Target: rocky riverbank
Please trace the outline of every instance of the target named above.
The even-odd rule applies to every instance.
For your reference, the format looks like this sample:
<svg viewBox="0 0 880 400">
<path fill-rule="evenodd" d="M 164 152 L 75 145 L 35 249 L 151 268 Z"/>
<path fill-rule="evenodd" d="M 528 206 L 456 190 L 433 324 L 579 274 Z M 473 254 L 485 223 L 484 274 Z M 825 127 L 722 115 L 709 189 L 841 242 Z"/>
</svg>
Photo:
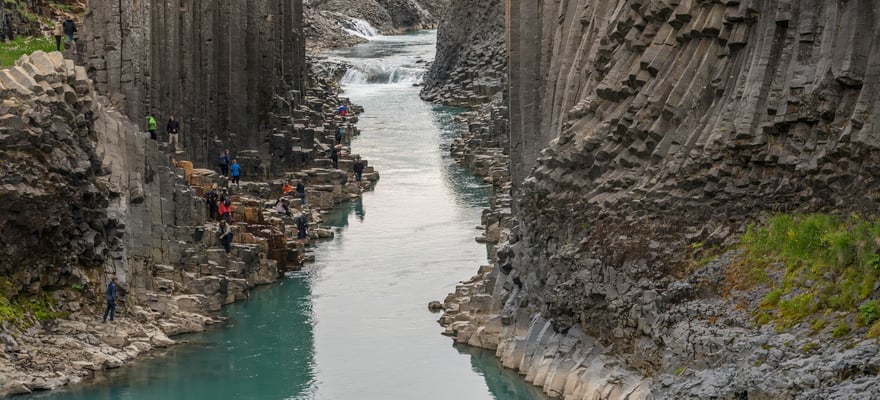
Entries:
<svg viewBox="0 0 880 400">
<path fill-rule="evenodd" d="M 46 390 L 81 381 L 99 370 L 118 367 L 156 348 L 173 344 L 173 335 L 201 331 L 217 321 L 215 313 L 225 304 L 245 299 L 253 286 L 271 283 L 311 257 L 304 242 L 297 241 L 291 218 L 273 210 L 284 180 L 303 179 L 307 186 L 307 207 L 291 199 L 290 210 L 311 216 L 310 240 L 332 237 L 332 231 L 320 227 L 321 213 L 338 203 L 360 195 L 351 175 L 352 154 L 347 143 L 356 134 L 357 106 L 347 117 L 338 116 L 334 109 L 348 100 L 337 97 L 332 77 L 316 75 L 294 118 L 298 132 L 309 133 L 308 147 L 291 146 L 289 157 L 304 167 L 279 176 L 261 167 L 262 157 L 238 153 L 244 171 L 241 186 L 231 186 L 234 241 L 229 257 L 219 245 L 202 196 L 211 186 L 230 184 L 215 171 L 195 168 L 163 143 L 157 143 L 109 105 L 109 101 L 95 91 L 83 68 L 57 54 L 38 52 L 19 60 L 15 67 L 0 71 L 2 158 L 12 164 L 0 174 L 1 194 L 7 217 L 2 223 L 2 249 L 7 256 L 0 265 L 0 329 L 0 396 Z M 122 293 L 116 321 L 101 324 L 104 288 L 112 275 L 118 275 Z M 338 170 L 332 167 L 328 151 L 334 144 L 336 125 L 346 129 Z M 364 175 L 364 190 L 370 189 L 379 175 L 368 166 Z"/>
</svg>

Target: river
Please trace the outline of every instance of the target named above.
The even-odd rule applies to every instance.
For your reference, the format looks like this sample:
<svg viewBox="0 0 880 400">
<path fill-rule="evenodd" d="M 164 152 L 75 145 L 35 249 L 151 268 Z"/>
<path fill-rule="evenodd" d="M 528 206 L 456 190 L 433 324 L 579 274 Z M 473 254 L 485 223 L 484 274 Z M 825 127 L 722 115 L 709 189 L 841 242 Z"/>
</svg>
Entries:
<svg viewBox="0 0 880 400">
<path fill-rule="evenodd" d="M 418 98 L 418 83 L 434 53 L 435 32 L 429 31 L 393 37 L 372 37 L 369 43 L 333 53 L 332 57 L 358 66 L 343 79 L 345 95 L 366 108 L 358 123 L 363 135 L 354 139 L 351 147 L 380 171 L 382 177 L 374 191 L 326 216 L 336 231 L 336 237 L 315 247 L 316 262 L 279 283 L 255 290 L 248 301 L 228 306 L 222 312 L 229 321 L 205 333 L 183 337 L 187 343 L 61 391 L 29 396 L 34 399 L 189 399 L 319 399 L 323 400 L 390 399 L 521 400 L 545 398 L 538 389 L 526 383 L 515 373 L 502 369 L 491 352 L 453 346 L 451 339 L 440 335 L 439 315 L 427 312 L 428 301 L 442 300 L 458 281 L 470 277 L 486 259 L 486 247 L 474 242 L 482 208 L 486 207 L 492 189 L 450 160 L 448 148 L 460 128 L 453 120 L 457 110 L 427 104 Z"/>
</svg>

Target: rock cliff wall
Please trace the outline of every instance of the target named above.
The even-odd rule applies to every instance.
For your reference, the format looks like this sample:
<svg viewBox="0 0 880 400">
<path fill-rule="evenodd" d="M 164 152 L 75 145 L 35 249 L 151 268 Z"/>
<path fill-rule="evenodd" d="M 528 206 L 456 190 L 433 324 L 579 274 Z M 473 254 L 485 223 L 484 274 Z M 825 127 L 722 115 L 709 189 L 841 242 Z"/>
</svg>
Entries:
<svg viewBox="0 0 880 400">
<path fill-rule="evenodd" d="M 379 34 L 395 34 L 419 30 L 436 28 L 449 0 L 368 0 L 355 2 L 340 0 L 305 0 L 305 33 L 308 50 L 321 50 L 350 46 L 367 41 L 367 37 Z"/>
<path fill-rule="evenodd" d="M 423 99 L 453 106 L 470 107 L 488 102 L 505 88 L 507 71 L 504 38 L 505 26 L 504 5 L 501 0 L 482 1 L 468 0 L 452 0 L 438 28 L 437 53 L 431 68 L 426 76 L 421 95 Z"/>
<path fill-rule="evenodd" d="M 498 248 L 496 263 L 449 296 L 443 321 L 456 340 L 495 349 L 504 362 L 553 395 L 579 399 L 660 398 L 786 399 L 871 398 L 880 396 L 874 385 L 880 361 L 874 340 L 832 341 L 828 332 L 820 333 L 823 347 L 806 352 L 805 332 L 776 333 L 771 327 L 755 327 L 748 314 L 725 294 L 725 276 L 735 254 L 729 254 L 692 273 L 685 269 L 696 246 L 732 245 L 747 223 L 773 212 L 819 211 L 875 214 L 878 188 L 878 78 L 880 74 L 880 12 L 875 1 L 793 1 L 583 0 L 542 2 L 511 0 L 507 1 L 511 123 L 510 151 L 518 225 L 509 231 L 509 240 Z M 760 292 L 744 296 L 761 299 Z"/>
<path fill-rule="evenodd" d="M 204 316 L 230 302 L 246 298 L 250 287 L 275 281 L 279 275 L 277 261 L 263 257 L 258 245 L 237 245 L 229 258 L 219 247 L 211 225 L 206 223 L 206 208 L 200 196 L 187 184 L 185 170 L 175 167 L 170 157 L 95 90 L 84 69 L 56 52 L 47 54 L 39 51 L 19 59 L 14 67 L 0 71 L 0 135 L 3 145 L 0 154 L 7 166 L 0 174 L 0 195 L 3 217 L 0 223 L 0 248 L 5 256 L 0 261 L 0 366 L 0 396 L 52 388 L 76 381 L 96 370 L 117 367 L 141 353 L 172 343 L 166 335 L 202 330 L 214 319 Z M 119 313 L 129 317 L 115 324 L 99 325 L 105 286 L 113 274 L 119 277 L 123 295 Z"/>
<path fill-rule="evenodd" d="M 286 121 L 277 121 L 272 118 L 292 115 L 294 106 L 301 98 L 305 83 L 305 65 L 302 0 L 276 0 L 240 1 L 221 0 L 199 1 L 140 0 L 124 2 L 104 0 L 91 0 L 78 45 L 89 73 L 102 93 L 107 93 L 122 112 L 145 126 L 145 112 L 157 112 L 161 132 L 169 115 L 176 115 L 182 123 L 182 140 L 188 157 L 201 166 L 213 167 L 220 152 L 227 148 L 235 153 L 240 150 L 264 150 L 268 153 L 275 149 L 261 148 L 272 129 L 287 130 Z"/>
</svg>

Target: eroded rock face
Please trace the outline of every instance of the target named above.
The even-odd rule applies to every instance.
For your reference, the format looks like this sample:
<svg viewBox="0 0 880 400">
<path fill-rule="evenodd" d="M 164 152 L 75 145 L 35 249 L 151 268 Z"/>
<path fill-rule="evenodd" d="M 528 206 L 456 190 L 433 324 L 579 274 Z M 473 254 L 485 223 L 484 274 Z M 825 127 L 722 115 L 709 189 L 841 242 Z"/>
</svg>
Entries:
<svg viewBox="0 0 880 400">
<path fill-rule="evenodd" d="M 119 1 L 97 0 L 90 2 L 82 37 L 78 45 L 98 89 L 111 95 L 111 100 L 127 115 L 140 123 L 140 130 L 146 130 L 144 112 L 157 112 L 161 132 L 169 115 L 175 114 L 181 122 L 181 138 L 188 157 L 201 166 L 214 166 L 218 154 L 227 148 L 233 151 L 260 149 L 271 129 L 287 126 L 273 119 L 274 115 L 288 116 L 301 98 L 305 83 L 305 67 L 302 0 L 265 0 L 242 2 L 198 1 Z"/>
<path fill-rule="evenodd" d="M 144 352 L 170 343 L 166 336 L 202 330 L 214 320 L 206 315 L 223 305 L 245 298 L 250 287 L 275 281 L 280 273 L 276 260 L 262 257 L 258 245 L 237 244 L 231 256 L 223 254 L 211 225 L 206 223 L 206 209 L 202 200 L 186 182 L 184 169 L 176 168 L 168 155 L 159 151 L 158 145 L 96 93 L 84 69 L 56 52 L 47 54 L 39 51 L 19 59 L 14 67 L 0 71 L 0 107 L 2 156 L 9 167 L 0 176 L 2 247 L 4 255 L 0 261 L 3 300 L 26 302 L 42 298 L 45 315 L 63 316 L 80 323 L 47 317 L 41 322 L 34 313 L 12 321 L 5 316 L 0 324 L 0 395 L 54 388 L 78 380 L 97 369 L 114 368 Z M 100 325 L 105 287 L 113 274 L 119 277 L 121 330 Z"/>
<path fill-rule="evenodd" d="M 91 95 L 91 85 L 82 67 L 75 67 L 72 61 L 63 59 L 60 53 L 37 52 L 30 57 L 24 57 L 13 67 L 0 71 L 0 121 L 0 156 L 5 164 L 0 175 L 0 201 L 3 205 L 3 217 L 0 221 L 0 239 L 3 255 L 0 265 L 0 275 L 11 281 L 4 294 L 11 297 L 21 292 L 36 292 L 43 286 L 58 285 L 79 266 L 97 266 L 108 260 L 109 246 L 117 242 L 108 232 L 109 221 L 105 210 L 109 203 L 111 194 L 107 187 L 99 182 L 99 176 L 106 176 L 100 155 L 95 148 L 99 135 L 92 120 L 101 107 Z"/>
<path fill-rule="evenodd" d="M 331 12 L 350 17 L 364 20 L 368 22 L 381 33 L 388 34 L 435 28 L 447 1 L 443 0 L 434 1 L 420 0 L 368 0 L 355 2 L 342 0 L 306 0 L 306 7 L 311 11 Z"/>
<path fill-rule="evenodd" d="M 430 70 L 426 77 L 421 94 L 423 99 L 449 105 L 463 107 L 471 107 L 491 101 L 499 93 L 506 88 L 506 79 L 505 22 L 504 5 L 501 0 L 480 1 L 476 0 L 452 0 L 438 29 L 437 54 Z"/>
<path fill-rule="evenodd" d="M 878 150 L 876 78 L 880 73 L 880 18 L 872 2 L 768 1 L 576 1 L 557 3 L 510 0 L 509 27 L 511 133 L 510 150 L 518 225 L 510 230 L 508 242 L 498 247 L 495 265 L 460 287 L 445 303 L 447 332 L 461 342 L 496 349 L 506 366 L 515 368 L 554 395 L 579 398 L 601 392 L 600 398 L 705 398 L 812 399 L 880 396 L 872 386 L 879 364 L 875 342 L 855 339 L 850 343 L 834 342 L 824 331 L 821 350 L 805 351 L 806 332 L 779 333 L 752 325 L 749 315 L 720 293 L 733 253 L 693 273 L 683 269 L 694 247 L 733 244 L 746 223 L 778 211 L 875 212 L 878 170 L 873 161 Z M 744 297 L 761 299 L 761 293 L 748 293 Z"/>
<path fill-rule="evenodd" d="M 349 46 L 366 42 L 368 37 L 380 34 L 394 34 L 419 30 L 436 28 L 449 0 L 428 1 L 424 0 L 368 0 L 355 2 L 340 0 L 304 0 L 306 46 L 311 52 Z"/>
</svg>

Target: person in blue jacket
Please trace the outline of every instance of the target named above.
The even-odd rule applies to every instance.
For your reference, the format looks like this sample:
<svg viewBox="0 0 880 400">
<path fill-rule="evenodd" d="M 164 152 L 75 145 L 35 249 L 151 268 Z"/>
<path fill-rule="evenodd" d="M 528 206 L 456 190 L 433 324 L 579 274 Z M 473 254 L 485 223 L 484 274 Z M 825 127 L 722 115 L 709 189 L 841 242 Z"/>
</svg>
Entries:
<svg viewBox="0 0 880 400">
<path fill-rule="evenodd" d="M 103 316 L 103 322 L 107 323 L 106 322 L 109 314 L 110 321 L 113 321 L 115 316 L 116 298 L 117 300 L 118 292 L 117 277 L 113 276 L 107 288 L 105 296 L 107 303 Z"/>
<path fill-rule="evenodd" d="M 241 172 L 241 168 L 237 162 L 237 161 L 233 159 L 232 161 L 232 165 L 230 167 L 230 171 L 232 178 L 232 183 L 238 185 L 239 183 L 240 176 Z"/>
</svg>

